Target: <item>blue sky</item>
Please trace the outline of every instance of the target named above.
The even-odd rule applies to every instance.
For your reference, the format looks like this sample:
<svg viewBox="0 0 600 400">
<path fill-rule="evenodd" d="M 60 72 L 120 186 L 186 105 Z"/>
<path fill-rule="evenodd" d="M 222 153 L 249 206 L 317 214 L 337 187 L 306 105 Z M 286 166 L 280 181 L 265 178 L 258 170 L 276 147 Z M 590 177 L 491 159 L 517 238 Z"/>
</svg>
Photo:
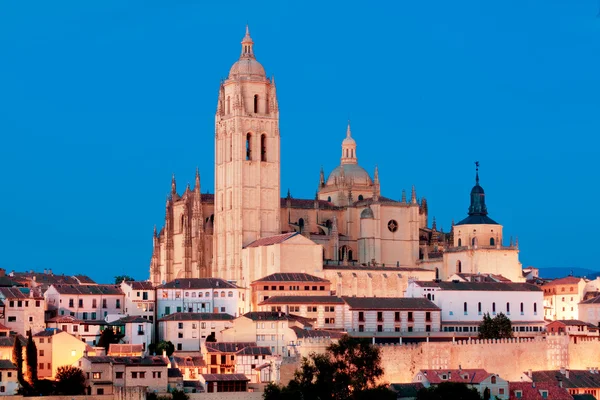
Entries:
<svg viewBox="0 0 600 400">
<path fill-rule="evenodd" d="M 200 167 L 203 191 L 213 191 L 213 153 L 214 119 L 219 81 L 238 57 L 245 24 L 249 22 L 258 60 L 276 77 L 281 115 L 282 193 L 290 189 L 293 197 L 314 197 L 321 164 L 327 173 L 339 163 L 340 145 L 350 116 L 360 164 L 371 172 L 378 164 L 383 196 L 400 199 L 402 189 L 416 185 L 418 195 L 427 197 L 430 213 L 445 230 L 466 215 L 476 159 L 481 162 L 481 182 L 486 191 L 490 216 L 504 225 L 505 239 L 519 235 L 523 266 L 596 268 L 592 257 L 598 223 L 598 135 L 600 131 L 600 21 L 598 0 L 546 0 L 390 2 L 208 2 L 197 0 L 143 1 L 105 0 L 101 2 L 63 1 L 13 1 L 0 4 L 0 172 L 1 247 L 3 269 L 16 270 L 52 268 L 55 273 L 85 273 L 105 283 L 121 272 L 146 280 L 151 252 L 153 226 L 164 222 L 164 200 L 175 172 L 180 190 L 193 181 L 195 168 Z"/>
</svg>

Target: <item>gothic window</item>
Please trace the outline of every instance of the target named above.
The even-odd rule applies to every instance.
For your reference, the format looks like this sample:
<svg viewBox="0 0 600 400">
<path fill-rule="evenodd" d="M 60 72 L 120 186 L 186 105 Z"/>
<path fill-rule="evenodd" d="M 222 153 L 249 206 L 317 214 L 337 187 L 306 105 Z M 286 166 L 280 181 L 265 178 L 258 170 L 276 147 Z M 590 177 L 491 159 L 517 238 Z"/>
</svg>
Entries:
<svg viewBox="0 0 600 400">
<path fill-rule="evenodd" d="M 359 201 L 362 201 L 364 199 L 363 195 L 359 195 L 358 198 Z"/>
<path fill-rule="evenodd" d="M 302 232 L 304 227 L 304 219 L 302 218 L 301 217 L 298 221 L 298 227 L 299 225 L 300 232 Z"/>
<path fill-rule="evenodd" d="M 477 242 L 476 238 L 472 238 L 472 246 L 476 246 Z"/>
<path fill-rule="evenodd" d="M 327 201 L 330 202 L 331 202 L 331 196 L 328 196 Z"/>
<path fill-rule="evenodd" d="M 248 161 L 252 160 L 252 137 L 251 133 L 248 133 L 246 137 L 246 160 Z"/>
<path fill-rule="evenodd" d="M 261 161 L 265 162 L 267 161 L 266 156 L 266 136 L 267 135 L 263 134 L 261 136 Z"/>
<path fill-rule="evenodd" d="M 398 223 L 394 220 L 390 220 L 388 223 L 388 230 L 393 233 L 394 232 L 396 232 L 398 228 Z"/>
<path fill-rule="evenodd" d="M 494 238 L 490 238 L 490 245 L 493 246 L 495 245 L 495 242 Z"/>
<path fill-rule="evenodd" d="M 350 249 L 348 249 L 348 259 L 349 261 L 353 260 L 352 255 L 352 250 Z"/>
<path fill-rule="evenodd" d="M 456 265 L 456 269 L 457 273 L 462 273 L 462 264 L 460 260 L 457 260 Z"/>
<path fill-rule="evenodd" d="M 182 214 L 180 218 L 180 231 L 183 232 L 184 224 L 184 214 Z"/>
<path fill-rule="evenodd" d="M 229 114 L 230 114 L 231 110 L 230 112 L 230 96 L 227 97 L 226 106 L 226 113 Z"/>
<path fill-rule="evenodd" d="M 259 99 L 258 95 L 254 95 L 254 113 L 258 113 L 258 99 Z"/>
<path fill-rule="evenodd" d="M 460 237 L 458 240 L 458 247 L 461 247 L 462 243 L 462 241 Z"/>
</svg>

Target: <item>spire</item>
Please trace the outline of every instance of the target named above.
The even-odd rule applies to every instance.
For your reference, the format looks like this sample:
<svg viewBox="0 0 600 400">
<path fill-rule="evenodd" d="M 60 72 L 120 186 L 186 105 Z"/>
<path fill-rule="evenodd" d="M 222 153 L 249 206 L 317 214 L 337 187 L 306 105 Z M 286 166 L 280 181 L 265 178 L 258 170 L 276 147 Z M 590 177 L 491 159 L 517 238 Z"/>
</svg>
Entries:
<svg viewBox="0 0 600 400">
<path fill-rule="evenodd" d="M 171 189 L 171 195 L 175 196 L 177 194 L 176 187 L 176 182 L 175 175 L 174 172 L 172 176 Z"/>
<path fill-rule="evenodd" d="M 320 177 L 319 186 L 322 187 L 325 185 L 324 174 L 323 166 L 321 166 L 320 173 Z"/>
<path fill-rule="evenodd" d="M 241 43 L 242 47 L 241 58 L 255 58 L 253 51 L 253 41 L 250 35 L 249 28 L 248 24 L 247 26 L 246 24 L 246 32 L 244 37 Z"/>
<path fill-rule="evenodd" d="M 156 238 L 157 238 L 157 228 L 155 224 L 154 226 L 153 237 Z"/>
<path fill-rule="evenodd" d="M 436 231 L 437 230 L 436 223 L 436 219 L 437 218 L 433 217 L 432 228 L 433 231 Z"/>
<path fill-rule="evenodd" d="M 479 183 L 479 177 L 478 173 L 479 167 L 479 162 L 477 161 L 475 162 L 476 168 L 476 185 L 472 188 L 470 196 L 470 205 L 468 213 L 469 216 L 477 215 L 480 216 L 487 216 L 487 208 L 485 202 L 485 193 L 483 189 Z"/>
<path fill-rule="evenodd" d="M 374 182 L 376 185 L 379 184 L 379 178 L 378 167 L 376 164 L 374 175 Z"/>
<path fill-rule="evenodd" d="M 411 194 L 411 203 L 413 204 L 417 204 L 416 191 L 414 184 L 412 187 Z"/>
<path fill-rule="evenodd" d="M 348 120 L 347 130 L 346 134 L 346 138 L 352 138 L 351 133 L 350 120 Z"/>
<path fill-rule="evenodd" d="M 287 195 L 287 199 L 291 199 L 291 193 L 289 188 L 288 187 Z"/>
<path fill-rule="evenodd" d="M 406 192 L 404 188 L 402 191 L 401 203 L 406 204 L 407 201 L 406 196 Z"/>
<path fill-rule="evenodd" d="M 198 167 L 196 168 L 195 181 L 195 186 L 194 190 L 200 192 L 200 176 Z"/>
</svg>

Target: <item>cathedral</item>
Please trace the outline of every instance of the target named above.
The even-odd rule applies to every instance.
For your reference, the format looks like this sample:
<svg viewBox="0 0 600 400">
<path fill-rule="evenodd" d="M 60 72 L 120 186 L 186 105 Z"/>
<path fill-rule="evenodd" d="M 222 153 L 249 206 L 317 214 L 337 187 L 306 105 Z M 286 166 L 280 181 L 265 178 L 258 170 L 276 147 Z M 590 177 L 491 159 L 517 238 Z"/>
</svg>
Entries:
<svg viewBox="0 0 600 400">
<path fill-rule="evenodd" d="M 459 276 L 491 274 L 515 281 L 524 281 L 521 265 L 518 258 L 518 244 L 503 245 L 502 226 L 488 216 L 484 191 L 479 181 L 478 163 L 467 217 L 452 226 L 449 233 L 438 231 L 435 219 L 429 227 L 427 199 L 418 197 L 414 187 L 398 201 L 382 196 L 377 167 L 371 174 L 359 165 L 356 143 L 349 123 L 341 144 L 340 165 L 327 175 L 321 169 L 318 189 L 313 199 L 296 199 L 289 194 L 281 199 L 279 113 L 275 80 L 266 76 L 265 69 L 255 58 L 253 41 L 247 28 L 239 56 L 219 88 L 215 121 L 215 194 L 201 194 L 200 175 L 197 170 L 193 189 L 188 185 L 181 195 L 177 191 L 175 177 L 171 178 L 171 192 L 166 201 L 164 226 L 158 233 L 155 228 L 149 278 L 155 285 L 181 278 L 219 277 L 248 288 L 253 281 L 275 272 L 303 272 L 329 279 L 338 295 L 373 296 L 402 296 L 409 280 L 454 279 Z"/>
</svg>

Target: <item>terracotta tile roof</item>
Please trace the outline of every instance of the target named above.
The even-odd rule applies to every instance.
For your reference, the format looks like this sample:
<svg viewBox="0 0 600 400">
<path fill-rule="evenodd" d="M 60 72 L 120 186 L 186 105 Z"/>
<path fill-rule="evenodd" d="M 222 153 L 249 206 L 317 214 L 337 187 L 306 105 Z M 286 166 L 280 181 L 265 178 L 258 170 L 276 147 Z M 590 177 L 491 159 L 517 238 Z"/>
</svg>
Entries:
<svg viewBox="0 0 600 400">
<path fill-rule="evenodd" d="M 3 287 L 9 287 L 18 286 L 20 287 L 24 286 L 24 283 L 16 280 L 11 279 L 9 276 L 1 276 L 0 279 L 0 286 Z"/>
<path fill-rule="evenodd" d="M 183 378 L 183 375 L 181 371 L 177 368 L 168 368 L 168 378 Z"/>
<path fill-rule="evenodd" d="M 21 335 L 14 335 L 16 336 L 12 336 L 0 337 L 0 347 L 13 347 L 15 338 L 16 337 L 20 340 L 23 347 L 25 347 L 27 343 L 27 338 Z"/>
<path fill-rule="evenodd" d="M 140 355 L 144 353 L 144 348 L 142 344 L 109 344 L 108 356 L 130 355 L 133 356 Z"/>
<path fill-rule="evenodd" d="M 249 346 L 240 350 L 235 354 L 240 355 L 272 355 L 270 348 L 269 348 L 265 346 Z"/>
<path fill-rule="evenodd" d="M 138 324 L 143 323 L 147 323 L 151 324 L 153 323 L 149 320 L 140 316 L 126 316 L 121 318 L 110 323 L 108 324 L 111 325 L 117 325 L 129 323 L 134 323 Z"/>
<path fill-rule="evenodd" d="M 10 328 L 0 323 L 0 331 L 10 331 Z"/>
<path fill-rule="evenodd" d="M 323 338 L 339 339 L 347 333 L 340 331 L 318 330 L 307 329 L 303 329 L 295 326 L 291 328 L 295 333 L 298 339 L 309 338 Z"/>
<path fill-rule="evenodd" d="M 210 382 L 231 381 L 249 381 L 251 380 L 245 376 L 247 375 L 241 374 L 201 374 L 201 375 L 205 381 L 206 382 Z"/>
<path fill-rule="evenodd" d="M 207 352 L 214 353 L 236 353 L 248 347 L 257 347 L 256 342 L 206 342 L 205 345 Z"/>
<path fill-rule="evenodd" d="M 62 333 L 63 331 L 57 328 L 46 328 L 46 329 L 37 333 L 32 336 L 35 337 L 48 337 L 53 336 L 57 334 Z"/>
<path fill-rule="evenodd" d="M 334 296 L 272 296 L 258 304 L 260 305 L 279 304 L 344 304 L 344 301 L 340 297 Z"/>
<path fill-rule="evenodd" d="M 425 378 L 432 384 L 438 384 L 444 382 L 457 382 L 469 384 L 479 384 L 492 374 L 483 369 L 437 369 L 439 370 L 431 369 L 427 369 L 418 371 L 427 377 Z M 444 374 L 447 379 L 443 379 Z"/>
<path fill-rule="evenodd" d="M 266 246 L 283 243 L 285 241 L 299 234 L 298 232 L 289 232 L 291 233 L 286 233 L 267 237 L 261 238 L 252 242 L 243 248 L 252 248 L 262 246 Z"/>
<path fill-rule="evenodd" d="M 74 275 L 73 278 L 74 278 L 81 284 L 96 284 L 96 282 L 86 275 Z"/>
<path fill-rule="evenodd" d="M 30 290 L 29 288 L 5 287 L 0 287 L 0 294 L 3 298 L 8 299 L 29 299 L 31 298 L 29 294 Z"/>
<path fill-rule="evenodd" d="M 468 282 L 513 282 L 501 275 L 491 274 L 485 274 L 465 273 L 455 274 Z"/>
<path fill-rule="evenodd" d="M 556 382 L 544 382 L 536 383 L 535 387 L 533 387 L 531 382 L 509 382 L 509 399 L 511 400 L 515 399 L 528 400 L 541 400 L 545 399 L 550 400 L 573 400 L 573 396 L 569 394 L 568 390 L 564 388 L 560 388 Z M 547 391 L 547 397 L 543 397 L 540 391 L 543 391 Z M 517 397 L 516 392 L 521 391 L 521 396 Z"/>
<path fill-rule="evenodd" d="M 204 359 L 200 356 L 188 356 L 184 357 L 178 356 L 172 356 L 178 368 L 196 368 L 206 366 Z"/>
<path fill-rule="evenodd" d="M 399 298 L 367 297 L 342 297 L 344 302 L 349 305 L 350 309 L 377 310 L 428 310 L 437 311 L 441 309 L 431 301 L 425 298 Z"/>
<path fill-rule="evenodd" d="M 2 359 L 1 361 L 0 359 L 0 370 L 5 370 L 9 369 L 12 370 L 12 369 L 16 370 L 17 368 L 15 364 L 14 364 L 9 360 Z"/>
<path fill-rule="evenodd" d="M 158 321 L 230 321 L 235 319 L 232 315 L 225 313 L 198 313 L 180 312 L 178 313 L 174 313 L 163 317 Z"/>
<path fill-rule="evenodd" d="M 73 316 L 67 315 L 61 316 L 63 315 L 60 315 L 46 320 L 47 324 L 48 322 L 55 323 L 70 323 L 79 324 L 83 322 L 83 321 Z"/>
<path fill-rule="evenodd" d="M 442 281 L 438 282 L 432 281 L 417 281 L 414 283 L 421 287 L 438 287 L 443 290 L 458 291 L 537 291 L 541 292 L 542 290 L 540 287 L 526 283 L 511 283 L 489 282 L 452 282 Z"/>
<path fill-rule="evenodd" d="M 562 380 L 564 388 L 593 388 L 597 389 L 600 388 L 600 374 L 593 373 L 587 370 L 569 370 L 568 373 L 569 377 L 566 377 L 567 373 L 562 374 L 560 370 L 547 370 L 545 371 L 533 371 L 531 380 L 537 383 L 540 382 L 547 382 L 556 384 L 559 378 Z"/>
<path fill-rule="evenodd" d="M 546 283 L 542 286 L 548 287 L 550 286 L 561 285 L 575 285 L 579 283 L 582 278 L 580 278 L 572 276 L 567 276 L 569 277 L 565 277 L 553 280 Z"/>
<path fill-rule="evenodd" d="M 136 356 L 85 356 L 91 363 L 101 363 L 122 364 L 126 365 L 163 366 L 167 366 L 168 362 L 166 359 L 161 356 L 148 356 L 144 357 Z"/>
<path fill-rule="evenodd" d="M 130 286 L 134 290 L 152 290 L 154 287 L 151 282 L 147 281 L 126 281 L 125 283 Z"/>
<path fill-rule="evenodd" d="M 40 284 L 46 283 L 47 284 L 80 284 L 75 278 L 70 276 L 49 274 L 44 273 L 40 273 L 32 272 L 34 273 L 22 272 L 15 272 L 11 274 L 13 279 L 24 282 L 29 281 L 34 281 Z"/>
<path fill-rule="evenodd" d="M 320 282 L 329 283 L 329 281 L 325 279 L 312 275 L 304 273 L 275 273 L 254 281 L 255 282 Z"/>
<path fill-rule="evenodd" d="M 157 288 L 170 289 L 221 289 L 232 288 L 230 289 L 238 288 L 237 286 L 220 278 L 184 278 L 182 279 L 176 279 L 159 286 Z"/>
<path fill-rule="evenodd" d="M 547 325 L 550 325 L 554 323 L 559 323 L 568 326 L 585 326 L 589 328 L 598 329 L 598 327 L 594 325 L 593 324 L 578 320 L 556 320 L 551 322 Z"/>
<path fill-rule="evenodd" d="M 293 321 L 297 321 L 301 323 L 306 326 L 312 326 L 311 323 L 315 320 L 313 319 L 307 318 L 292 314 L 288 314 L 281 312 L 255 311 L 257 312 L 248 312 L 242 316 L 250 319 L 254 321 L 280 321 L 284 320 Z"/>
<path fill-rule="evenodd" d="M 57 292 L 61 294 L 84 295 L 124 295 L 119 285 L 74 285 L 52 284 L 51 286 L 55 288 Z"/>
</svg>

